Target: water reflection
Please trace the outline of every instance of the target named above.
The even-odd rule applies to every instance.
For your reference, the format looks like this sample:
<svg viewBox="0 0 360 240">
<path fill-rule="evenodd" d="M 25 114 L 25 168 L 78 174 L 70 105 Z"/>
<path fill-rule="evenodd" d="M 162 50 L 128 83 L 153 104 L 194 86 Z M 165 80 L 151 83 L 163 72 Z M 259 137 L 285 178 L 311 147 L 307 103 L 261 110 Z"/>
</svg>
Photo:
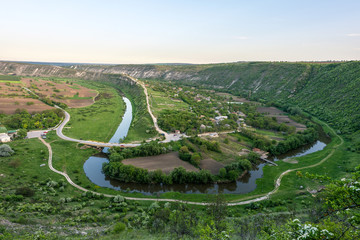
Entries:
<svg viewBox="0 0 360 240">
<path fill-rule="evenodd" d="M 151 184 L 123 183 L 105 176 L 102 172 L 102 164 L 108 161 L 108 159 L 104 157 L 91 156 L 84 164 L 84 170 L 88 178 L 95 184 L 101 187 L 111 188 L 117 190 L 126 190 L 130 192 L 138 192 L 146 195 L 150 195 L 172 191 L 191 194 L 198 193 L 216 194 L 217 193 L 226 193 L 241 194 L 251 192 L 257 188 L 256 179 L 263 177 L 263 167 L 267 164 L 262 163 L 257 166 L 246 174 L 236 182 L 228 183 L 200 184 L 175 184 L 171 185 Z M 324 142 L 318 141 L 309 147 L 298 149 L 298 151 L 293 151 L 292 154 L 286 153 L 273 159 L 277 161 L 285 158 L 303 156 L 307 154 L 322 150 L 326 145 Z"/>
<path fill-rule="evenodd" d="M 124 97 L 123 98 L 123 99 L 126 105 L 126 109 L 124 115 L 120 124 L 112 138 L 110 139 L 109 143 L 118 143 L 127 136 L 128 132 L 132 119 L 132 107 L 131 103 L 128 98 Z M 107 147 L 106 146 L 103 150 L 104 153 L 107 153 L 109 148 Z"/>
</svg>

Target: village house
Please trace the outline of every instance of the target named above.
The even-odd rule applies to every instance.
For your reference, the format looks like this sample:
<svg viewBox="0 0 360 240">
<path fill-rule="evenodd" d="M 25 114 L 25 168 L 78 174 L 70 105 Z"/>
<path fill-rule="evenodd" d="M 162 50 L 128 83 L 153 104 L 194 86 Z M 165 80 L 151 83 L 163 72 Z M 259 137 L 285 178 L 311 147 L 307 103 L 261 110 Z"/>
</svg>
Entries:
<svg viewBox="0 0 360 240">
<path fill-rule="evenodd" d="M 8 134 L 4 133 L 0 133 L 0 142 L 3 143 L 10 142 L 11 140 L 10 136 Z"/>
<path fill-rule="evenodd" d="M 239 111 L 237 114 L 239 114 L 237 115 L 241 117 L 245 117 L 247 116 L 243 113 Z"/>
<path fill-rule="evenodd" d="M 223 120 L 228 119 L 228 117 L 226 116 L 219 116 L 215 117 L 215 120 L 219 122 Z"/>
</svg>

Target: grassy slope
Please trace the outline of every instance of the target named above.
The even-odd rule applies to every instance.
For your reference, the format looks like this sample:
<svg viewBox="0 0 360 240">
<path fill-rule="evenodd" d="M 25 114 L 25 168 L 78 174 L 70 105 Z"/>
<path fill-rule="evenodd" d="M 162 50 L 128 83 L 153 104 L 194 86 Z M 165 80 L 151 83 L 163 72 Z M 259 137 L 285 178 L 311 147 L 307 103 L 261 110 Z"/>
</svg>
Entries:
<svg viewBox="0 0 360 240">
<path fill-rule="evenodd" d="M 346 63 L 314 66 L 312 72 L 310 80 L 303 84 L 301 89 L 290 99 L 290 103 L 298 105 L 303 109 L 318 117 L 344 132 L 351 132 L 355 129 L 360 129 L 360 62 L 350 62 Z"/>
<path fill-rule="evenodd" d="M 150 103 L 152 108 L 153 114 L 157 117 L 159 116 L 161 111 L 166 110 L 182 110 L 184 111 L 189 109 L 189 105 L 182 101 L 175 101 L 173 100 L 166 94 L 162 92 L 152 90 L 151 88 L 148 88 L 148 93 L 150 97 Z"/>
<path fill-rule="evenodd" d="M 15 152 L 12 157 L 0 157 L 1 172 L 6 177 L 0 177 L 1 187 L 4 192 L 1 194 L 9 194 L 16 187 L 29 185 L 35 182 L 41 181 L 45 180 L 50 177 L 54 179 L 58 180 L 62 177 L 58 175 L 49 171 L 47 164 L 48 154 L 47 148 L 37 139 L 28 139 L 24 140 L 7 143 Z M 9 162 L 18 162 L 18 166 L 13 168 Z M 41 164 L 46 164 L 46 167 L 40 167 Z M 18 177 L 18 173 L 21 173 L 22 177 Z"/>
<path fill-rule="evenodd" d="M 157 135 L 157 133 L 154 129 L 154 125 L 150 115 L 147 110 L 146 98 L 142 87 L 136 85 L 132 85 L 126 82 L 118 81 L 113 82 L 109 85 L 116 87 L 125 94 L 127 98 L 131 101 L 133 110 L 133 119 L 127 136 L 124 141 L 126 143 L 136 141 L 140 141 L 148 139 L 153 137 Z"/>
<path fill-rule="evenodd" d="M 343 132 L 349 132 L 360 128 L 360 105 L 356 103 L 360 102 L 360 62 L 351 62 L 323 64 L 315 63 L 282 63 L 260 62 L 252 62 L 248 63 L 236 63 L 204 65 L 162 66 L 155 66 L 154 70 L 164 73 L 158 79 L 162 76 L 168 80 L 178 80 L 170 76 L 176 76 L 183 74 L 184 78 L 180 82 L 201 87 L 214 88 L 227 92 L 247 97 L 251 91 L 251 98 L 266 102 L 278 102 L 284 105 L 288 104 L 292 105 L 296 105 L 330 124 Z M 141 67 L 136 70 L 141 72 Z"/>
</svg>

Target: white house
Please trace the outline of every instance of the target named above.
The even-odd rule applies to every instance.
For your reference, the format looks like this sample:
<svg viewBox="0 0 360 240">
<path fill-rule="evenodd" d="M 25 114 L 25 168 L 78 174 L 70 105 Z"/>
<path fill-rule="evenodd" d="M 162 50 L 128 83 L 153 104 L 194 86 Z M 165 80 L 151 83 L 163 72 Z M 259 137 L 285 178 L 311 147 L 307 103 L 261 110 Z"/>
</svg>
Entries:
<svg viewBox="0 0 360 240">
<path fill-rule="evenodd" d="M 214 120 L 219 121 L 221 121 L 224 120 L 229 118 L 226 116 L 218 116 L 214 118 L 216 119 Z"/>
<path fill-rule="evenodd" d="M 0 133 L 0 142 L 5 143 L 6 142 L 10 142 L 11 140 L 11 138 L 5 133 Z"/>
</svg>

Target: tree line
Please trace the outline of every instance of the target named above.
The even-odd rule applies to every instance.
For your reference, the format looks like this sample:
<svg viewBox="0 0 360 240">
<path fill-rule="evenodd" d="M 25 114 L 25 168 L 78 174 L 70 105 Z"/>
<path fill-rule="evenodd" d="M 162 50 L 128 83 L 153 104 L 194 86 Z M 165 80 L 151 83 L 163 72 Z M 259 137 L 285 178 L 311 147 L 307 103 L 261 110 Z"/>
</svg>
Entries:
<svg viewBox="0 0 360 240">
<path fill-rule="evenodd" d="M 56 126 L 64 116 L 64 114 L 61 109 L 46 110 L 42 112 L 31 115 L 27 110 L 23 109 L 17 109 L 13 115 L 0 115 L 0 119 L 2 123 L 9 129 L 37 129 L 48 128 Z"/>
</svg>

